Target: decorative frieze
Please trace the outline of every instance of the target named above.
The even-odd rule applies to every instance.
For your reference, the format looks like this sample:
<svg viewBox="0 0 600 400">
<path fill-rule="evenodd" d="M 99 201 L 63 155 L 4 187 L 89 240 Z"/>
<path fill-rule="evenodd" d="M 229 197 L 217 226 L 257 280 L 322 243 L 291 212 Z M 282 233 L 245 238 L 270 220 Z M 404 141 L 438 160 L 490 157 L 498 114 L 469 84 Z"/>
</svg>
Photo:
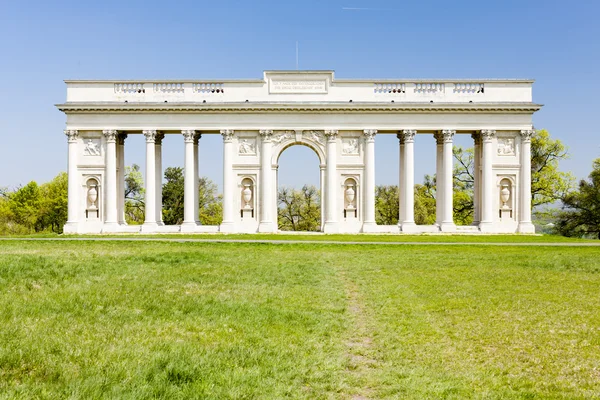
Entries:
<svg viewBox="0 0 600 400">
<path fill-rule="evenodd" d="M 445 93 L 445 84 L 443 83 L 415 83 L 415 85 L 414 92 L 417 93 L 430 94 Z"/>
<path fill-rule="evenodd" d="M 456 93 L 483 94 L 484 92 L 484 84 L 482 83 L 454 83 L 453 86 L 454 84 L 453 92 Z"/>
<path fill-rule="evenodd" d="M 273 143 L 278 144 L 280 144 L 285 141 L 292 139 L 294 136 L 294 131 L 283 131 L 279 132 L 276 132 L 276 133 L 272 135 L 272 139 Z"/>
<path fill-rule="evenodd" d="M 514 156 L 515 154 L 515 140 L 512 138 L 498 138 L 497 154 L 500 156 Z"/>
<path fill-rule="evenodd" d="M 144 83 L 114 83 L 114 92 L 117 94 L 144 94 L 145 92 Z"/>
<path fill-rule="evenodd" d="M 320 144 L 324 144 L 325 139 L 324 138 L 324 131 L 314 130 L 310 130 L 308 131 L 303 131 L 303 136 L 306 138 L 316 142 Z"/>
<path fill-rule="evenodd" d="M 359 143 L 358 138 L 346 138 L 342 139 L 342 154 L 347 155 L 358 155 L 359 153 Z"/>
<path fill-rule="evenodd" d="M 177 93 L 184 93 L 184 83 L 154 83 L 153 86 L 153 91 L 156 93 L 172 94 Z"/>
<path fill-rule="evenodd" d="M 100 139 L 86 139 L 84 142 L 84 153 L 83 151 L 84 156 L 100 156 L 101 154 Z"/>
<path fill-rule="evenodd" d="M 243 155 L 256 155 L 256 139 L 252 138 L 242 138 L 239 140 L 238 147 L 238 154 Z"/>
<path fill-rule="evenodd" d="M 203 94 L 224 94 L 224 83 L 193 83 L 193 92 Z"/>
<path fill-rule="evenodd" d="M 374 93 L 389 94 L 401 94 L 405 93 L 405 83 L 374 83 Z"/>
</svg>

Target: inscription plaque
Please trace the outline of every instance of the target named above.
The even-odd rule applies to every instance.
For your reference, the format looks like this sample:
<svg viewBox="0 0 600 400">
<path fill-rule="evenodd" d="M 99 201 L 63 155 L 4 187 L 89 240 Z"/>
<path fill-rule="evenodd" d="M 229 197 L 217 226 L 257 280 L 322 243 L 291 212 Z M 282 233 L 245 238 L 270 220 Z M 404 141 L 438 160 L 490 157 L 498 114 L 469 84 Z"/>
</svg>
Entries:
<svg viewBox="0 0 600 400">
<path fill-rule="evenodd" d="M 327 93 L 327 84 L 325 80 L 270 80 L 270 93 Z"/>
</svg>

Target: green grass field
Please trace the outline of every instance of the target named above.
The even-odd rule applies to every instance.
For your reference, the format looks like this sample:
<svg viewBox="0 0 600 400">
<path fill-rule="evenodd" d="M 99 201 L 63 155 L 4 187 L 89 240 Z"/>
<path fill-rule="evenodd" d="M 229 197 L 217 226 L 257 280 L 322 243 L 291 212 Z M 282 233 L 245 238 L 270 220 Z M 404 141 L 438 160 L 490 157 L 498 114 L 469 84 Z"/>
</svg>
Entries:
<svg viewBox="0 0 600 400">
<path fill-rule="evenodd" d="M 298 398 L 364 399 L 395 398 L 422 399 L 600 398 L 600 247 L 515 247 L 411 245 L 241 244 L 225 243 L 26 241 L 0 241 L 0 398 L 72 398 L 265 399 Z M 477 237 L 464 237 L 463 241 L 481 240 Z M 426 241 L 439 240 L 429 235 Z"/>
</svg>

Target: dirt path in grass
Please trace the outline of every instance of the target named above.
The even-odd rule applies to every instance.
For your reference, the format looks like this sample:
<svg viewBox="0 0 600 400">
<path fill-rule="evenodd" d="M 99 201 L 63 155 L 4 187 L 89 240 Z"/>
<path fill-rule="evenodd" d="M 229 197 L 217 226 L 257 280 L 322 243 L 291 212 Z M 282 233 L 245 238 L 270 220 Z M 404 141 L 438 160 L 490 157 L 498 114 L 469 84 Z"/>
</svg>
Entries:
<svg viewBox="0 0 600 400">
<path fill-rule="evenodd" d="M 346 351 L 345 355 L 347 359 L 345 369 L 348 393 L 346 393 L 349 399 L 354 400 L 366 400 L 372 398 L 373 391 L 369 381 L 370 370 L 377 367 L 377 361 L 374 356 L 374 350 L 373 341 L 369 324 L 369 317 L 365 310 L 364 303 L 357 284 L 347 275 L 347 271 L 340 267 L 337 272 L 342 283 L 346 294 L 348 305 L 348 311 L 350 322 L 349 334 L 346 343 Z"/>
</svg>

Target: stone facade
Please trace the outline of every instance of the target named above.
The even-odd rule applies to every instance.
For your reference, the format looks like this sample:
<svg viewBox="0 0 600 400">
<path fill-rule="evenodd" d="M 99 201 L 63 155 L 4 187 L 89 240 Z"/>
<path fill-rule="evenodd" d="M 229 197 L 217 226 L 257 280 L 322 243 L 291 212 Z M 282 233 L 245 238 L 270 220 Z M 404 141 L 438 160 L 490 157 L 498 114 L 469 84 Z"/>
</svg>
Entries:
<svg viewBox="0 0 600 400">
<path fill-rule="evenodd" d="M 266 71 L 260 80 L 201 81 L 67 81 L 67 101 L 57 107 L 66 114 L 69 161 L 69 212 L 65 233 L 130 232 L 277 232 L 277 170 L 279 155 L 290 145 L 304 145 L 315 151 L 320 160 L 322 203 L 322 231 L 327 232 L 448 232 L 461 231 L 505 233 L 532 233 L 530 191 L 530 142 L 533 131 L 531 115 L 542 107 L 532 102 L 532 80 L 358 80 L 334 79 L 333 71 Z M 224 218 L 221 226 L 201 226 L 198 217 L 198 146 L 202 144 L 201 136 L 219 133 L 223 139 L 223 172 Z M 399 140 L 400 221 L 398 226 L 380 226 L 375 223 L 375 142 L 378 135 L 396 134 Z M 437 141 L 437 223 L 433 226 L 417 226 L 414 221 L 414 140 L 416 135 L 429 135 Z M 185 189 L 184 220 L 182 226 L 164 226 L 160 190 L 162 170 L 161 144 L 165 135 L 180 135 L 185 151 Z M 455 227 L 452 212 L 452 146 L 455 135 L 471 135 L 475 148 L 475 224 L 471 227 Z M 146 217 L 143 226 L 127 226 L 124 220 L 124 154 L 127 135 L 144 134 L 146 141 Z"/>
</svg>

